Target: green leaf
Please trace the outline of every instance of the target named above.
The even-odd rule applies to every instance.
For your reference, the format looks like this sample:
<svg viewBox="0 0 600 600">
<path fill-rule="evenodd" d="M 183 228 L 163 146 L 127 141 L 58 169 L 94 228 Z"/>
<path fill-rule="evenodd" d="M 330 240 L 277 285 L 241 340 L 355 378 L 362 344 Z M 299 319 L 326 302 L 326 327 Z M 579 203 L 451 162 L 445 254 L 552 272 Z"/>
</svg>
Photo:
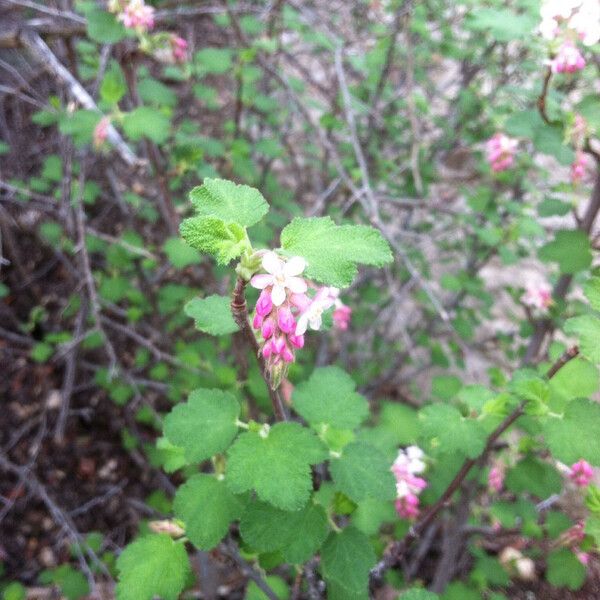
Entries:
<svg viewBox="0 0 600 600">
<path fill-rule="evenodd" d="M 323 543 L 329 531 L 327 516 L 323 507 L 310 502 L 301 510 L 292 512 L 280 510 L 266 503 L 260 502 L 254 502 L 247 509 L 240 520 L 240 532 L 245 542 L 255 550 L 261 552 L 270 552 L 281 551 L 285 561 L 294 564 L 301 564 L 314 555 Z"/>
<path fill-rule="evenodd" d="M 294 390 L 292 398 L 294 410 L 299 414 L 312 426 L 316 428 L 323 424 L 338 429 L 355 429 L 368 415 L 368 403 L 366 399 L 355 391 L 356 384 L 352 378 L 344 371 L 338 367 L 332 366 L 315 369 L 308 380 L 298 385 Z"/>
<path fill-rule="evenodd" d="M 575 154 L 571 148 L 564 143 L 564 139 L 562 127 L 545 124 L 538 127 L 535 132 L 533 139 L 533 144 L 538 151 L 555 157 L 559 163 L 566 166 L 572 164 L 575 158 Z"/>
<path fill-rule="evenodd" d="M 170 263 L 177 268 L 184 268 L 192 264 L 197 264 L 201 262 L 201 255 L 197 250 L 191 247 L 179 238 L 169 238 L 164 244 L 163 249 Z"/>
<path fill-rule="evenodd" d="M 170 134 L 170 119 L 164 113 L 157 109 L 145 106 L 141 106 L 124 115 L 123 120 L 123 128 L 127 136 L 134 141 L 140 140 L 145 136 L 157 144 L 163 144 L 168 138 Z"/>
<path fill-rule="evenodd" d="M 538 459 L 532 456 L 527 456 L 508 472 L 505 481 L 507 489 L 517 494 L 532 494 L 539 498 L 544 499 L 560 491 L 562 487 L 562 479 L 558 471 L 549 464 Z"/>
<path fill-rule="evenodd" d="M 505 123 L 504 130 L 509 136 L 528 138 L 532 139 L 534 137 L 536 130 L 545 125 L 537 110 L 527 110 L 515 113 L 510 116 Z"/>
<path fill-rule="evenodd" d="M 176 600 L 184 588 L 191 572 L 187 554 L 183 544 L 174 542 L 168 535 L 149 535 L 135 541 L 127 546 L 118 559 L 116 565 L 120 574 L 119 581 L 116 587 L 116 600 L 153 600 L 157 595 L 163 600 Z"/>
<path fill-rule="evenodd" d="M 579 343 L 580 354 L 595 364 L 600 363 L 600 318 L 592 315 L 583 315 L 568 319 L 565 323 L 564 330 L 566 334 L 577 336 Z"/>
<path fill-rule="evenodd" d="M 376 557 L 368 538 L 353 526 L 348 526 L 340 533 L 331 533 L 321 551 L 321 567 L 324 577 L 355 593 L 359 593 L 367 590 L 369 581 L 369 571 L 375 565 Z"/>
<path fill-rule="evenodd" d="M 264 581 L 268 584 L 279 600 L 288 600 L 290 593 L 289 587 L 285 580 L 277 576 L 267 576 Z M 244 595 L 244 600 L 268 600 L 268 596 L 262 591 L 254 581 L 250 581 L 247 587 L 245 597 Z"/>
<path fill-rule="evenodd" d="M 281 246 L 288 254 L 303 256 L 307 262 L 306 275 L 319 282 L 338 287 L 346 287 L 351 284 L 357 273 L 357 263 L 380 267 L 392 261 L 393 257 L 389 245 L 379 231 L 369 226 L 359 225 L 349 225 L 337 226 L 329 216 L 320 218 L 296 218 L 284 228 L 281 234 Z"/>
<path fill-rule="evenodd" d="M 408 590 L 404 592 L 399 596 L 398 600 L 438 600 L 439 596 L 434 593 L 421 588 L 414 588 Z"/>
<path fill-rule="evenodd" d="M 538 215 L 541 217 L 562 216 L 566 215 L 572 210 L 572 206 L 570 204 L 554 198 L 548 198 L 539 204 L 537 208 Z"/>
<path fill-rule="evenodd" d="M 197 215 L 215 217 L 226 223 L 236 223 L 242 226 L 252 226 L 261 220 L 267 213 L 269 209 L 268 203 L 257 189 L 244 185 L 239 185 L 227 180 L 206 178 L 202 186 L 197 186 L 190 191 L 190 199 L 196 210 Z"/>
<path fill-rule="evenodd" d="M 192 392 L 187 403 L 176 405 L 164 420 L 164 434 L 171 443 L 184 449 L 186 458 L 192 462 L 199 462 L 226 450 L 234 439 L 238 430 L 237 421 L 240 411 L 239 403 L 231 393 L 215 389 L 199 389 Z"/>
<path fill-rule="evenodd" d="M 175 107 L 177 103 L 177 96 L 174 91 L 159 81 L 151 78 L 145 78 L 140 81 L 138 85 L 138 92 L 144 103 L 151 104 L 157 106 L 162 106 Z"/>
<path fill-rule="evenodd" d="M 568 403 L 562 418 L 550 417 L 543 426 L 543 435 L 552 453 L 553 457 L 566 464 L 571 464 L 583 458 L 594 465 L 600 465 L 600 437 L 598 433 L 600 429 L 600 404 L 584 399 L 576 399 Z"/>
<path fill-rule="evenodd" d="M 359 502 L 368 498 L 373 498 L 383 500 L 393 500 L 396 494 L 394 477 L 390 470 L 391 465 L 385 455 L 376 448 L 366 443 L 358 442 L 347 445 L 344 449 L 341 457 L 330 460 L 330 469 L 336 488 L 341 491 L 354 501 Z"/>
<path fill-rule="evenodd" d="M 598 369 L 587 360 L 581 357 L 578 357 L 567 362 L 552 378 L 549 383 L 551 391 L 555 394 L 557 394 L 567 400 L 592 396 L 600 387 L 600 380 Z"/>
<path fill-rule="evenodd" d="M 573 552 L 565 548 L 561 548 L 552 552 L 548 555 L 546 577 L 547 581 L 552 585 L 558 587 L 566 587 L 572 590 L 578 590 L 584 583 L 586 576 L 586 568 L 578 559 Z"/>
<path fill-rule="evenodd" d="M 61 117 L 59 121 L 59 132 L 65 135 L 72 135 L 74 144 L 78 147 L 81 147 L 91 142 L 93 138 L 93 133 L 96 126 L 102 117 L 101 113 L 91 110 L 81 109 L 72 113 L 68 113 Z"/>
<path fill-rule="evenodd" d="M 225 265 L 242 254 L 249 245 L 244 227 L 235 223 L 225 224 L 221 219 L 214 217 L 193 217 L 184 220 L 180 226 L 180 232 L 186 243 L 202 252 L 213 255 L 219 264 Z"/>
<path fill-rule="evenodd" d="M 482 31 L 489 30 L 493 38 L 501 42 L 506 42 L 517 39 L 527 38 L 536 25 L 536 20 L 533 16 L 521 13 L 517 13 L 507 9 L 478 8 L 470 11 L 468 15 L 467 26 L 476 31 Z"/>
<path fill-rule="evenodd" d="M 185 458 L 185 453 L 183 449 L 173 445 L 169 441 L 166 437 L 162 437 L 157 440 L 156 445 L 157 450 L 159 451 L 162 463 L 162 468 L 168 473 L 174 472 L 188 464 Z"/>
<path fill-rule="evenodd" d="M 118 42 L 125 38 L 127 34 L 126 28 L 116 18 L 113 14 L 99 10 L 93 10 L 87 13 L 87 32 L 90 39 L 102 44 L 113 44 Z"/>
<path fill-rule="evenodd" d="M 593 277 L 588 280 L 584 286 L 584 292 L 592 307 L 595 311 L 600 311 L 600 277 Z"/>
<path fill-rule="evenodd" d="M 327 456 L 324 447 L 318 438 L 308 429 L 297 423 L 278 423 L 272 427 L 266 436 L 250 431 L 241 435 L 229 450 L 226 477 L 226 483 L 235 494 L 254 489 L 259 498 L 283 510 L 299 510 L 307 503 L 312 487 L 310 465 L 323 461 Z"/>
<path fill-rule="evenodd" d="M 588 236 L 584 232 L 577 230 L 561 230 L 556 233 L 554 240 L 541 247 L 538 252 L 538 256 L 542 261 L 549 262 L 558 262 L 561 273 L 568 274 L 573 274 L 586 269 L 590 266 L 592 258 Z"/>
<path fill-rule="evenodd" d="M 486 437 L 485 432 L 477 421 L 470 419 L 463 418 L 459 411 L 452 406 L 445 404 L 436 404 L 425 407 L 419 411 L 419 417 L 422 421 L 423 430 L 421 435 L 431 443 L 432 449 L 436 449 L 443 454 L 451 453 L 473 458 L 479 455 L 485 446 Z"/>
<path fill-rule="evenodd" d="M 227 296 L 212 295 L 202 299 L 198 298 L 194 298 L 185 305 L 184 310 L 185 314 L 195 320 L 195 327 L 199 330 L 212 335 L 220 335 L 231 334 L 239 329 L 231 315 L 230 300 Z"/>
<path fill-rule="evenodd" d="M 178 490 L 174 500 L 174 514 L 185 523 L 186 534 L 192 543 L 201 550 L 209 550 L 215 547 L 226 534 L 232 521 L 238 518 L 242 511 L 242 506 L 236 497 L 229 491 L 224 482 L 211 475 L 199 474 L 192 477 L 183 485 Z"/>
<path fill-rule="evenodd" d="M 220 48 L 208 47 L 196 52 L 194 56 L 194 62 L 197 68 L 198 74 L 202 75 L 210 73 L 217 74 L 221 74 L 227 72 L 231 67 L 232 62 L 231 57 L 232 52 L 230 48 Z"/>
<path fill-rule="evenodd" d="M 112 104 L 117 104 L 123 97 L 127 90 L 126 82 L 123 73 L 115 61 L 106 73 L 102 81 L 100 88 L 100 94 L 103 101 Z"/>
<path fill-rule="evenodd" d="M 577 105 L 576 109 L 585 119 L 590 128 L 596 132 L 596 134 L 600 133 L 600 99 L 595 92 L 584 97 L 581 102 Z"/>
</svg>

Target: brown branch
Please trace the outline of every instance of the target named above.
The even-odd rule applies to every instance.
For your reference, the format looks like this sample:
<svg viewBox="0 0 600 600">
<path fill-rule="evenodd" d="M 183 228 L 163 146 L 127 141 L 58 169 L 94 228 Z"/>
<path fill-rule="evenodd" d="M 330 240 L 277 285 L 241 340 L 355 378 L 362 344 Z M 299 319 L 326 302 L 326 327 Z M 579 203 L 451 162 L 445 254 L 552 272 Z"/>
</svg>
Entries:
<svg viewBox="0 0 600 600">
<path fill-rule="evenodd" d="M 548 67 L 544 79 L 543 84 L 542 91 L 540 95 L 537 100 L 537 107 L 541 117 L 548 124 L 552 124 L 547 114 L 546 107 L 547 94 L 548 96 L 550 82 L 552 77 L 552 71 L 550 67 Z"/>
<path fill-rule="evenodd" d="M 502 434 L 513 425 L 518 418 L 524 414 L 525 403 L 521 402 L 496 428 L 490 435 L 483 450 L 479 456 L 465 461 L 456 475 L 437 501 L 429 507 L 420 519 L 414 524 L 403 538 L 390 544 L 383 557 L 371 571 L 371 580 L 375 582 L 381 579 L 386 570 L 394 566 L 405 554 L 412 542 L 421 536 L 421 535 L 442 509 L 448 506 L 453 495 L 461 486 L 471 471 L 476 466 L 483 466 L 489 454 Z M 579 350 L 576 346 L 567 350 L 550 368 L 547 373 L 548 378 L 552 377 L 568 362 L 579 354 Z"/>
<path fill-rule="evenodd" d="M 238 276 L 232 296 L 231 305 L 231 309 L 233 317 L 249 347 L 257 358 L 261 374 L 266 384 L 275 416 L 278 421 L 286 421 L 287 417 L 281 396 L 277 390 L 272 389 L 267 366 L 260 350 L 258 342 L 250 324 L 245 296 L 246 281 Z"/>
</svg>

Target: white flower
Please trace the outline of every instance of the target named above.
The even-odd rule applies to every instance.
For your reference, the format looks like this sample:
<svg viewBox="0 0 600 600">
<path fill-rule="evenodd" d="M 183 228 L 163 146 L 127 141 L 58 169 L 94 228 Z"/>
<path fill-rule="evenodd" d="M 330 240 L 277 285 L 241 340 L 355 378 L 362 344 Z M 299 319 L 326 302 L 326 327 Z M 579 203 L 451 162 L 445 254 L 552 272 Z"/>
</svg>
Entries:
<svg viewBox="0 0 600 600">
<path fill-rule="evenodd" d="M 272 285 L 271 296 L 272 301 L 275 306 L 281 306 L 287 297 L 286 289 L 288 289 L 294 294 L 301 294 L 306 292 L 307 288 L 306 282 L 303 278 L 298 277 L 304 270 L 306 266 L 305 260 L 300 257 L 293 257 L 285 262 L 274 252 L 267 252 L 262 259 L 262 265 L 267 274 L 259 274 L 254 276 L 251 281 L 251 285 L 256 288 L 261 290 Z"/>
<path fill-rule="evenodd" d="M 421 473 L 425 470 L 426 466 L 425 462 L 422 460 L 424 456 L 424 452 L 420 448 L 416 446 L 408 446 L 405 451 L 407 456 L 409 460 L 408 469 L 412 474 Z"/>
<path fill-rule="evenodd" d="M 323 312 L 333 306 L 340 291 L 336 288 L 322 287 L 317 293 L 308 306 L 301 314 L 298 319 L 295 335 L 303 335 L 306 331 L 309 325 L 312 330 L 319 330 L 322 324 L 322 316 Z"/>
</svg>

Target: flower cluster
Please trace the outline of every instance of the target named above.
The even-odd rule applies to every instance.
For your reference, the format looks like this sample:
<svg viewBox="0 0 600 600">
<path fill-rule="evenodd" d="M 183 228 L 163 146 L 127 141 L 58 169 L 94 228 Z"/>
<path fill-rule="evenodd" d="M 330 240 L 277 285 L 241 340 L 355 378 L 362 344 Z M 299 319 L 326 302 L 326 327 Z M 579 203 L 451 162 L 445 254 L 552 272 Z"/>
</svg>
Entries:
<svg viewBox="0 0 600 600">
<path fill-rule="evenodd" d="M 509 137 L 502 133 L 498 132 L 486 142 L 486 158 L 491 167 L 494 172 L 500 172 L 510 168 L 513 164 L 518 144 L 518 140 Z"/>
<path fill-rule="evenodd" d="M 592 46 L 600 40 L 600 3 L 596 0 L 544 0 L 540 10 L 542 21 L 540 25 L 540 32 L 545 39 L 554 40 L 561 38 L 580 40 L 585 46 Z"/>
<path fill-rule="evenodd" d="M 540 27 L 540 32 L 544 38 L 560 44 L 554 52 L 549 64 L 553 73 L 573 73 L 585 68 L 586 62 L 577 45 L 579 41 L 588 46 L 592 46 L 600 40 L 600 2 L 596 0 L 545 0 L 542 4 L 540 12 L 542 20 Z"/>
<path fill-rule="evenodd" d="M 570 467 L 568 478 L 578 487 L 587 487 L 591 481 L 593 474 L 593 469 L 587 461 L 581 459 Z"/>
<path fill-rule="evenodd" d="M 134 30 L 140 35 L 150 30 L 154 27 L 154 7 L 144 4 L 144 0 L 129 0 L 127 3 L 120 0 L 110 0 L 108 7 L 110 12 L 117 14 L 117 18 L 126 28 Z"/>
<path fill-rule="evenodd" d="M 416 476 L 424 471 L 426 467 L 423 450 L 416 446 L 410 446 L 403 450 L 399 450 L 398 455 L 391 468 L 391 470 L 396 478 L 397 497 L 396 504 L 396 510 L 401 518 L 408 519 L 413 519 L 417 517 L 419 513 L 419 495 L 427 486 L 427 482 L 423 479 Z"/>
<path fill-rule="evenodd" d="M 93 133 L 93 143 L 95 148 L 99 148 L 103 145 L 107 138 L 110 124 L 110 118 L 104 115 L 100 120 L 96 126 Z"/>
<path fill-rule="evenodd" d="M 575 44 L 570 41 L 565 41 L 560 46 L 556 54 L 549 62 L 552 72 L 556 74 L 561 73 L 574 73 L 585 68 L 586 62 L 580 51 Z"/>
<path fill-rule="evenodd" d="M 340 329 L 347 330 L 352 310 L 340 301 L 338 288 L 324 286 L 319 288 L 300 276 L 307 266 L 302 257 L 293 257 L 285 261 L 274 252 L 266 252 L 262 258 L 262 268 L 267 273 L 255 274 L 251 280 L 251 285 L 261 291 L 255 309 L 253 327 L 260 332 L 262 338 L 261 351 L 271 375 L 273 383 L 277 385 L 285 371 L 286 365 L 294 361 L 296 349 L 304 347 L 304 335 L 308 329 L 317 330 L 321 328 L 323 312 L 335 306 L 333 315 L 334 323 Z M 307 294 L 309 286 L 317 292 L 311 297 Z"/>
<path fill-rule="evenodd" d="M 553 304 L 552 295 L 552 291 L 550 287 L 543 283 L 538 284 L 529 284 L 521 298 L 521 302 L 526 306 L 532 309 L 536 309 L 542 311 L 547 309 Z"/>
<path fill-rule="evenodd" d="M 588 161 L 587 155 L 581 150 L 577 150 L 575 160 L 572 164 L 570 173 L 571 177 L 571 181 L 573 185 L 577 185 L 585 178 Z"/>
<path fill-rule="evenodd" d="M 489 489 L 493 492 L 498 493 L 502 490 L 504 483 L 505 472 L 503 467 L 499 465 L 494 465 L 490 470 L 488 476 L 488 485 Z"/>
</svg>

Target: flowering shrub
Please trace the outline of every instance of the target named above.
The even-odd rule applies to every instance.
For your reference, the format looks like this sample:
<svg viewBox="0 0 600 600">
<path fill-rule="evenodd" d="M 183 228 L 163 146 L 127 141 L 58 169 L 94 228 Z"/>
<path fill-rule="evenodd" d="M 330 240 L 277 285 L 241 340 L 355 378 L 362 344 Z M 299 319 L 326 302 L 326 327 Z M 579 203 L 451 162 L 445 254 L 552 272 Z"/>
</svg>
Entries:
<svg viewBox="0 0 600 600">
<path fill-rule="evenodd" d="M 23 463 L 36 453 L 12 451 L 32 425 L 19 423 L 0 452 L 0 467 L 9 473 L 10 489 L 0 489 L 3 516 L 23 496 L 36 496 L 69 535 L 70 547 L 39 576 L 73 598 L 93 595 L 96 580 L 114 584 L 118 600 L 171 600 L 187 596 L 350 600 L 392 596 L 407 600 L 490 600 L 545 593 L 549 587 L 580 589 L 597 571 L 600 530 L 599 446 L 600 274 L 598 265 L 600 196 L 600 104 L 596 91 L 600 11 L 598 0 L 451 2 L 259 3 L 170 3 L 112 0 L 107 4 L 76 2 L 72 12 L 39 5 L 56 23 L 32 18 L 0 40 L 39 62 L 49 77 L 36 96 L 19 81 L 13 95 L 21 104 L 4 119 L 21 125 L 24 104 L 31 113 L 36 149 L 54 148 L 50 156 L 29 161 L 15 129 L 0 152 L 12 156 L 11 170 L 2 170 L 0 223 L 9 276 L 0 285 L 0 352 L 10 348 L 9 369 L 29 365 L 35 377 L 18 374 L 5 390 L 16 394 L 33 379 L 44 392 L 40 437 L 52 428 L 53 451 L 83 445 L 77 427 L 93 427 L 93 411 L 106 408 L 123 459 L 97 468 L 82 459 L 73 480 L 113 482 L 101 496 L 61 511 L 45 488 L 65 475 Z M 132 515 L 101 540 L 74 530 L 76 518 L 118 494 L 125 496 L 153 489 L 112 516 Z M 57 284 L 49 293 L 35 283 L 49 271 Z M 129 456 L 136 468 L 129 480 L 118 470 Z M 13 3 L 26 12 L 36 3 Z M 222 569 L 228 576 L 210 589 Z"/>
</svg>

